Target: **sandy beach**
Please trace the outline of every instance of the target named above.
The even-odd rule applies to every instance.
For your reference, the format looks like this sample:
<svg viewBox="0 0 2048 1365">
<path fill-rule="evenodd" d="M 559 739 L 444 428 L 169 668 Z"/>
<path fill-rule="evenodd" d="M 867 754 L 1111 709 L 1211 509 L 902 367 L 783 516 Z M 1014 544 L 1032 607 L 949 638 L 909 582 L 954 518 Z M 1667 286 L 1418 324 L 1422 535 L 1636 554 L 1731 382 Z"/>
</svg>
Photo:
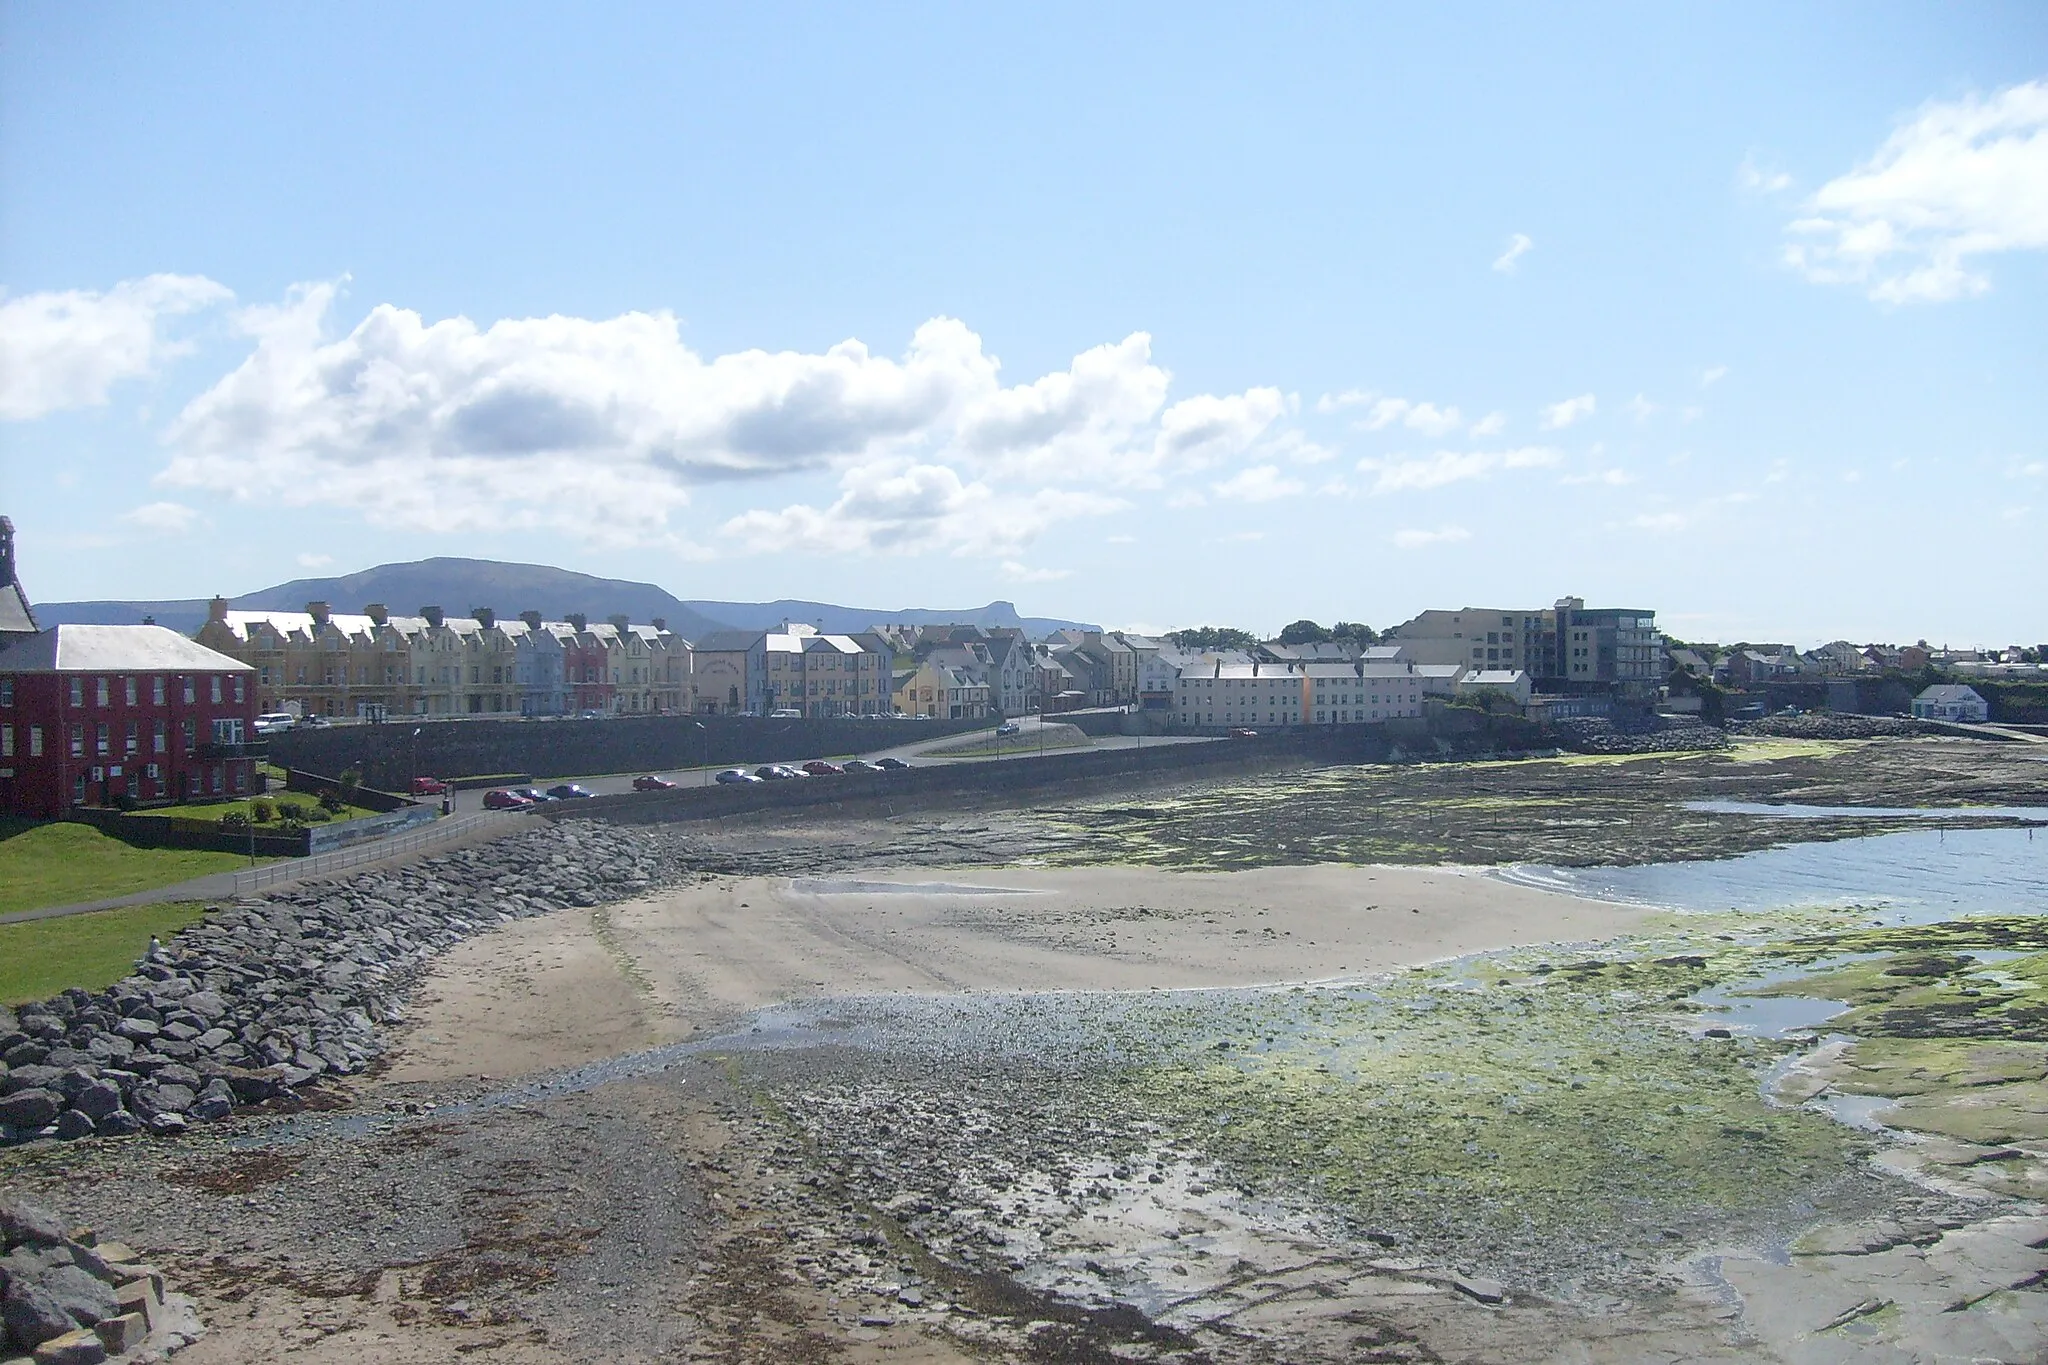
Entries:
<svg viewBox="0 0 2048 1365">
<path fill-rule="evenodd" d="M 389 1075 L 398 1083 L 506 1077 L 582 1063 L 678 1039 L 776 1003 L 843 995 L 1025 991 L 1146 991 L 1355 979 L 1471 953 L 1525 945 L 1602 939 L 1629 932 L 1649 917 L 1638 908 L 1563 896 L 1504 883 L 1475 870 L 1316 866 L 1201 874 L 1144 868 L 908 870 L 841 877 L 723 879 L 595 911 L 567 910 L 510 926 L 449 952 L 416 997 L 412 1024 Z"/>
</svg>

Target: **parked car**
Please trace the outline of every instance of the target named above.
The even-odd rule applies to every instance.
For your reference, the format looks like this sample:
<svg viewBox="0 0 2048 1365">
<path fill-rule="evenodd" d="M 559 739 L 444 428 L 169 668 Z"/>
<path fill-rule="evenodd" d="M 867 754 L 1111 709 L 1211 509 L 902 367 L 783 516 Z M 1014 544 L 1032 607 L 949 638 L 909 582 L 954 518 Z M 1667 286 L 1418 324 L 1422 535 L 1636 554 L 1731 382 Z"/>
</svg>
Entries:
<svg viewBox="0 0 2048 1365">
<path fill-rule="evenodd" d="M 604 713 L 596 710 L 584 710 L 576 713 L 576 719 L 583 720 L 600 720 L 605 718 Z"/>
<path fill-rule="evenodd" d="M 1008 736 L 1018 734 L 1021 728 L 1015 721 L 1005 721 L 997 727 L 995 733 L 999 736 Z"/>
<path fill-rule="evenodd" d="M 547 793 L 532 787 L 513 789 L 512 794 L 517 796 L 532 804 L 545 804 L 553 799 Z"/>
<path fill-rule="evenodd" d="M 483 809 L 492 810 L 520 809 L 536 803 L 514 790 L 495 789 L 486 792 L 482 801 Z"/>
<path fill-rule="evenodd" d="M 802 770 L 812 776 L 819 776 L 838 775 L 844 771 L 841 767 L 824 760 L 813 760 L 802 764 Z"/>
<path fill-rule="evenodd" d="M 263 735 L 287 732 L 296 726 L 298 718 L 287 712 L 258 714 L 254 723 L 256 734 Z"/>
<path fill-rule="evenodd" d="M 677 784 L 655 775 L 643 775 L 634 779 L 632 785 L 635 791 L 654 791 L 675 789 Z"/>
<path fill-rule="evenodd" d="M 770 712 L 768 718 L 777 719 L 801 719 L 804 715 L 803 710 L 792 708 L 779 708 Z"/>
<path fill-rule="evenodd" d="M 303 716 L 297 723 L 298 727 L 313 728 L 328 728 L 332 725 L 330 719 L 324 715 L 313 714 Z"/>
<path fill-rule="evenodd" d="M 865 760 L 856 758 L 848 761 L 841 768 L 842 773 L 870 773 L 882 770 L 879 765 Z"/>
<path fill-rule="evenodd" d="M 755 774 L 747 772 L 742 769 L 733 768 L 719 772 L 716 776 L 715 781 L 721 784 L 759 784 L 763 779 Z"/>
<path fill-rule="evenodd" d="M 806 778 L 808 774 L 797 768 L 781 764 L 770 764 L 756 769 L 756 775 L 765 780 L 773 781 Z"/>
<path fill-rule="evenodd" d="M 451 790 L 450 783 L 428 775 L 413 778 L 410 791 L 414 795 L 444 795 Z"/>
<path fill-rule="evenodd" d="M 1254 738 L 1258 736 L 1258 730 L 1244 727 L 1238 727 L 1230 730 L 1230 738 Z"/>
<path fill-rule="evenodd" d="M 910 765 L 900 759 L 893 757 L 883 757 L 875 761 L 875 766 L 880 769 L 887 770 L 898 770 L 907 769 Z"/>
<path fill-rule="evenodd" d="M 546 789 L 547 797 L 556 800 L 586 799 L 593 797 L 595 794 L 577 784 L 571 783 L 561 783 Z"/>
</svg>

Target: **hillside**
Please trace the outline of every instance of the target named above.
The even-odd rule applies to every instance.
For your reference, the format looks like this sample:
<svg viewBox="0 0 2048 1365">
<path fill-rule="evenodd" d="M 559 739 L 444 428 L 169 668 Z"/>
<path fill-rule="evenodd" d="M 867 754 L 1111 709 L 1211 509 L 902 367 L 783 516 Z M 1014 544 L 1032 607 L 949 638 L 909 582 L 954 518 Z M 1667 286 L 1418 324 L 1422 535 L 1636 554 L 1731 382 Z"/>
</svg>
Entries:
<svg viewBox="0 0 2048 1365">
<path fill-rule="evenodd" d="M 623 611 L 638 623 L 659 618 L 691 640 L 718 629 L 766 629 L 785 620 L 818 624 L 830 632 L 856 631 L 881 623 L 1013 625 L 1036 635 L 1076 624 L 1059 619 L 1021 617 L 1013 604 L 1000 601 L 964 610 L 903 609 L 877 610 L 798 600 L 757 603 L 682 600 L 651 583 L 609 579 L 547 566 L 441 556 L 415 562 L 383 565 L 345 576 L 295 580 L 232 598 L 233 607 L 243 610 L 303 610 L 309 601 L 327 601 L 336 611 L 359 612 L 365 604 L 382 603 L 395 614 L 414 614 L 424 605 L 437 605 L 454 614 L 488 606 L 505 616 L 536 609 L 552 620 L 579 612 L 598 620 Z M 157 623 L 190 635 L 203 624 L 208 610 L 205 599 L 141 601 L 37 602 L 34 607 L 40 624 L 134 624 L 149 616 Z"/>
</svg>

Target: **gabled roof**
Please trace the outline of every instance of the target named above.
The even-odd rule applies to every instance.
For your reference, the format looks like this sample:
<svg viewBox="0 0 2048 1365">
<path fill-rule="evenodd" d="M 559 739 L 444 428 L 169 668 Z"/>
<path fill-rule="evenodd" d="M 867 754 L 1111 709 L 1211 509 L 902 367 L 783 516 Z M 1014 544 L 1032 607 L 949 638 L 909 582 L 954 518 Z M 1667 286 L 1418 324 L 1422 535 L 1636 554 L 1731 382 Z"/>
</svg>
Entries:
<svg viewBox="0 0 2048 1365">
<path fill-rule="evenodd" d="M 735 630 L 710 632 L 695 643 L 696 652 L 749 652 L 765 640 L 765 633 Z"/>
<path fill-rule="evenodd" d="M 1945 684 L 1943 685 L 1931 685 L 1918 694 L 1916 700 L 1940 703 L 1945 702 L 1975 701 L 1980 702 L 1984 700 L 1973 688 L 1966 685 Z"/>
<path fill-rule="evenodd" d="M 30 604 L 17 583 L 8 582 L 0 585 L 0 634 L 13 634 L 34 632 L 38 629 Z"/>
<path fill-rule="evenodd" d="M 22 673 L 123 672 L 254 672 L 249 665 L 201 645 L 166 627 L 151 625 L 62 625 L 0 646 L 0 672 Z"/>
</svg>

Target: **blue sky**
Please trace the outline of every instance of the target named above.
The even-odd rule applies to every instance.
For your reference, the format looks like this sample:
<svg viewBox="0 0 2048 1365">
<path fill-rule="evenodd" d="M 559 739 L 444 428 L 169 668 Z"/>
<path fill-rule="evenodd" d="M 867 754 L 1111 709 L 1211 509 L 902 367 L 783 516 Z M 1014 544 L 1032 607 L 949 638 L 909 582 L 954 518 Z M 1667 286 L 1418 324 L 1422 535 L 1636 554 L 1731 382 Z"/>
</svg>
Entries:
<svg viewBox="0 0 2048 1365">
<path fill-rule="evenodd" d="M 0 500 L 19 528 L 25 581 L 39 598 L 196 596 L 440 553 L 530 560 L 659 583 L 686 598 L 812 597 L 886 607 L 1014 599 L 1027 610 L 1154 628 L 1213 621 L 1271 629 L 1299 615 L 1387 624 L 1430 606 L 1542 604 L 1562 594 L 1655 609 L 1689 638 L 2048 641 L 2048 10 L 2040 6 L 1296 6 L 1280 14 L 1179 6 L 668 9 L 37 6 L 0 3 Z"/>
</svg>

